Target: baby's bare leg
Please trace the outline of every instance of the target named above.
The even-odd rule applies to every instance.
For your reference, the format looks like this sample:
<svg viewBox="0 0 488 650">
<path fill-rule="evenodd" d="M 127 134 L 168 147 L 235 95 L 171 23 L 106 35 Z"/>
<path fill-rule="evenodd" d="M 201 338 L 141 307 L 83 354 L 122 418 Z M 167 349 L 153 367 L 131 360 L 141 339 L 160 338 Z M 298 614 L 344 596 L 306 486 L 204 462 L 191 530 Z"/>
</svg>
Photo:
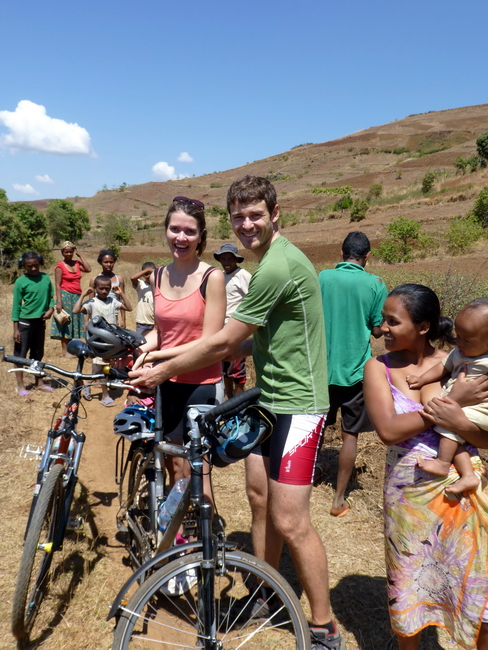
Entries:
<svg viewBox="0 0 488 650">
<path fill-rule="evenodd" d="M 458 442 L 442 436 L 439 445 L 438 457 L 434 459 L 419 459 L 418 464 L 423 470 L 436 475 L 443 476 L 447 476 L 449 472 L 450 466 L 457 451 L 458 447 Z"/>
<path fill-rule="evenodd" d="M 454 456 L 453 462 L 461 478 L 451 486 L 450 486 L 445 489 L 446 492 L 457 494 L 467 490 L 472 490 L 476 489 L 479 483 L 479 478 L 475 473 L 472 466 L 469 453 L 465 449 L 464 445 L 458 445 L 458 449 Z"/>
<path fill-rule="evenodd" d="M 441 393 L 441 386 L 440 382 L 436 382 L 427 384 L 422 387 L 420 391 L 420 401 L 424 406 L 431 400 L 435 397 L 439 397 Z"/>
</svg>

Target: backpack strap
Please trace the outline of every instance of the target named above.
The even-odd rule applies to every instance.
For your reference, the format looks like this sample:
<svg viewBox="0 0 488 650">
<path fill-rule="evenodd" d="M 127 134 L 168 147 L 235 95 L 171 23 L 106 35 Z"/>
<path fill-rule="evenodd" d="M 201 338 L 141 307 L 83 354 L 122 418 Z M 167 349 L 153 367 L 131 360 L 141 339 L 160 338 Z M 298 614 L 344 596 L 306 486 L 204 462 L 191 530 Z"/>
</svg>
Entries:
<svg viewBox="0 0 488 650">
<path fill-rule="evenodd" d="M 202 281 L 199 289 L 202 297 L 205 301 L 206 297 L 206 289 L 208 281 L 208 278 L 213 271 L 217 270 L 217 267 L 213 266 L 210 266 L 205 272 L 202 278 Z"/>
</svg>

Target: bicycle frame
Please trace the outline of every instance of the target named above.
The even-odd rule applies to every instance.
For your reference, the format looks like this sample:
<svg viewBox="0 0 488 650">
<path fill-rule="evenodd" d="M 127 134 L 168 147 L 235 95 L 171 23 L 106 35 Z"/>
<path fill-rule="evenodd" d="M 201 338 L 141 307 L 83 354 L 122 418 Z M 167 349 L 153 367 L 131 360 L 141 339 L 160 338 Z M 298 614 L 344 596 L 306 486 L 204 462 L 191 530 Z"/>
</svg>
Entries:
<svg viewBox="0 0 488 650">
<path fill-rule="evenodd" d="M 177 508 L 163 535 L 156 556 L 138 568 L 121 589 L 112 606 L 107 621 L 117 615 L 129 589 L 137 581 L 143 582 L 148 573 L 181 552 L 181 547 L 176 546 L 171 548 L 176 533 L 181 525 L 190 504 L 195 508 L 198 525 L 198 541 L 185 544 L 185 549 L 192 553 L 201 550 L 203 555 L 202 566 L 202 598 L 208 603 L 214 603 L 214 576 L 217 571 L 223 571 L 225 563 L 225 551 L 234 549 L 236 545 L 227 543 L 223 534 L 217 538 L 212 533 L 212 506 L 204 501 L 203 478 L 204 456 L 209 450 L 209 445 L 205 441 L 205 434 L 210 426 L 205 421 L 205 414 L 211 411 L 217 416 L 228 412 L 229 416 L 236 413 L 246 405 L 256 400 L 260 392 L 258 388 L 248 391 L 252 396 L 245 393 L 216 407 L 211 405 L 197 405 L 189 407 L 187 414 L 190 427 L 189 431 L 190 443 L 184 446 L 161 441 L 154 445 L 153 454 L 159 453 L 188 459 L 191 470 L 191 479 Z M 205 629 L 204 636 L 208 639 L 215 639 L 216 613 L 214 609 L 206 608 L 204 625 Z M 222 565 L 217 566 L 217 553 L 220 549 L 223 555 Z"/>
</svg>

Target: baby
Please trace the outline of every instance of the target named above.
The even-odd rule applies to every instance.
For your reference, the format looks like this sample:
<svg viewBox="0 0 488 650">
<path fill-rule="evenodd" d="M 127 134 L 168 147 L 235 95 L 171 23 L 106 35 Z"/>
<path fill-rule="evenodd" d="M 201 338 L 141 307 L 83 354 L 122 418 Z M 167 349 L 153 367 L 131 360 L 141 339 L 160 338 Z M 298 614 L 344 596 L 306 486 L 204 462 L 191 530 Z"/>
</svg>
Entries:
<svg viewBox="0 0 488 650">
<path fill-rule="evenodd" d="M 460 371 L 466 368 L 466 376 L 468 380 L 488 373 L 488 298 L 478 298 L 467 305 L 461 310 L 455 320 L 456 340 L 457 346 L 446 358 L 419 377 L 409 375 L 406 379 L 411 389 L 421 389 L 421 400 L 424 405 L 431 399 L 437 396 L 437 386 L 432 383 L 451 375 L 441 392 L 441 396 L 448 395 Z M 429 460 L 425 459 L 419 460 L 419 466 L 426 471 L 436 475 L 447 476 L 452 461 L 461 477 L 454 485 L 446 487 L 446 492 L 460 493 L 477 487 L 479 480 L 472 467 L 469 454 L 463 445 L 464 441 L 460 436 L 439 426 L 434 426 L 435 430 L 442 435 L 437 459 Z M 466 417 L 481 429 L 488 432 L 488 401 L 470 406 L 462 407 Z"/>
</svg>

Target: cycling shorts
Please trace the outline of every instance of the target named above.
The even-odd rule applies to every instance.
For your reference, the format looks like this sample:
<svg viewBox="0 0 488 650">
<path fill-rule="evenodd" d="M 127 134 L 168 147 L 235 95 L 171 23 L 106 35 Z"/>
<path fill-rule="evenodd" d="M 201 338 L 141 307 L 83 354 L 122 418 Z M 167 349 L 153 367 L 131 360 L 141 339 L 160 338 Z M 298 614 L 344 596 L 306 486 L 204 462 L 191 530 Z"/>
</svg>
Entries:
<svg viewBox="0 0 488 650">
<path fill-rule="evenodd" d="M 326 414 L 305 414 L 293 415 L 277 414 L 277 421 L 272 434 L 265 442 L 254 449 L 252 453 L 269 457 L 270 473 L 270 478 L 280 483 L 296 485 L 308 485 L 313 483 L 315 464 L 325 423 Z"/>
</svg>

